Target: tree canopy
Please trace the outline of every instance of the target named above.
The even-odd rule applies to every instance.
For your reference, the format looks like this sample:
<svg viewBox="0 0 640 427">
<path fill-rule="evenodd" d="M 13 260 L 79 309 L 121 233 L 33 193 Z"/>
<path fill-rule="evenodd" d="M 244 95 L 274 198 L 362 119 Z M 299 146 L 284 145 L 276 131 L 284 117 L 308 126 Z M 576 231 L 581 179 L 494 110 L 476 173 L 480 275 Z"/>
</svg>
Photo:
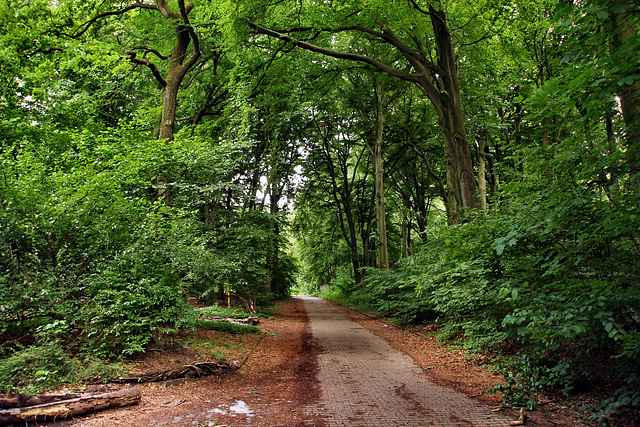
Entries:
<svg viewBox="0 0 640 427">
<path fill-rule="evenodd" d="M 364 304 L 401 322 L 438 324 L 440 337 L 497 357 L 509 385 L 502 392 L 517 404 L 534 406 L 538 392 L 572 393 L 599 368 L 614 392 L 596 408 L 602 419 L 640 404 L 640 268 L 640 9 L 630 0 L 425 1 L 296 1 L 232 0 L 32 1 L 6 0 L 0 9 L 0 154 L 0 267 L 0 358 L 17 357 L 27 349 L 79 356 L 113 357 L 140 352 L 161 335 L 194 325 L 190 299 L 213 304 L 232 294 L 249 308 L 298 292 L 324 292 L 327 297 Z M 0 391 L 17 387 L 10 374 L 0 369 Z"/>
</svg>

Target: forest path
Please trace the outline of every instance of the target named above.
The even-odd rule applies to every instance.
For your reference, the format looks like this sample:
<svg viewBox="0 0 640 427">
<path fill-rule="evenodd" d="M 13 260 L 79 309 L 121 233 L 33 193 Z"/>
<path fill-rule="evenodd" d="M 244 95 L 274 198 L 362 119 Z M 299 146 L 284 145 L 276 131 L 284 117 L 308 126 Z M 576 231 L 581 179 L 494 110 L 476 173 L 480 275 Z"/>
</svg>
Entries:
<svg viewBox="0 0 640 427">
<path fill-rule="evenodd" d="M 340 426 L 507 426 L 512 418 L 490 412 L 489 408 L 454 390 L 435 384 L 409 356 L 391 347 L 388 342 L 348 318 L 339 310 L 320 298 L 308 297 L 297 297 L 303 299 L 310 323 L 312 342 L 318 357 L 317 374 L 320 385 L 320 404 L 310 408 L 310 414 L 322 419 L 329 427 Z"/>
<path fill-rule="evenodd" d="M 517 419 L 517 412 L 491 413 L 487 405 L 500 403 L 499 396 L 483 393 L 499 381 L 499 377 L 481 366 L 465 360 L 463 353 L 442 347 L 433 336 L 394 327 L 386 322 L 317 298 L 295 297 L 278 305 L 278 315 L 262 320 L 259 325 L 263 332 L 260 336 L 244 336 L 237 338 L 246 343 L 234 353 L 227 355 L 229 361 L 249 356 L 242 368 L 231 374 L 201 378 L 193 381 L 139 384 L 143 399 L 138 405 L 99 412 L 71 420 L 45 424 L 51 427 L 174 426 L 212 427 L 216 426 L 289 427 L 378 426 L 508 426 L 508 421 Z M 561 425 L 576 425 L 573 419 L 560 416 L 562 409 L 549 414 L 554 421 L 548 422 L 532 412 L 526 426 L 551 427 Z M 192 354 L 180 349 L 147 355 L 151 359 L 171 360 L 180 366 L 193 362 Z M 182 337 L 187 343 L 198 331 Z"/>
</svg>

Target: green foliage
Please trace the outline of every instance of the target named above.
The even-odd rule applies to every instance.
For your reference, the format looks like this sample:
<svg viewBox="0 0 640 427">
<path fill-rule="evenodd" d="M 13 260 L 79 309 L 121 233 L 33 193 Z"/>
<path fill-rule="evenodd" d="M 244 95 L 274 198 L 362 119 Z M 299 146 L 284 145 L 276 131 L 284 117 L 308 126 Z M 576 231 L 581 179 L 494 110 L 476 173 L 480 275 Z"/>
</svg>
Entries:
<svg viewBox="0 0 640 427">
<path fill-rule="evenodd" d="M 355 291 L 347 293 L 341 290 L 335 289 L 330 289 L 320 294 L 319 296 L 324 299 L 333 301 L 341 305 L 349 307 L 365 312 L 375 312 L 374 302 L 369 295 L 361 291 Z"/>
<path fill-rule="evenodd" d="M 638 396 L 634 374 L 640 366 L 638 362 L 638 328 L 633 317 L 640 302 L 639 296 L 619 288 L 603 289 L 601 282 L 591 284 L 590 293 L 579 296 L 570 291 L 542 297 L 537 301 L 531 301 L 531 308 L 514 310 L 513 314 L 506 316 L 503 323 L 513 338 L 520 342 L 520 355 L 516 359 L 519 382 L 517 386 L 527 391 L 536 393 L 545 390 L 558 390 L 570 394 L 586 380 L 596 374 L 624 379 L 629 384 L 618 391 L 627 401 Z M 610 404 L 620 405 L 619 401 L 610 398 Z"/>
<path fill-rule="evenodd" d="M 324 299 L 330 300 L 342 305 L 352 307 L 358 310 L 366 312 L 375 312 L 375 302 L 369 294 L 355 284 L 353 278 L 349 276 L 349 272 L 346 269 L 339 272 L 338 276 L 330 284 L 329 289 L 319 295 Z"/>
<path fill-rule="evenodd" d="M 90 141 L 88 133 L 81 133 L 62 145 L 15 144 L 11 151 L 3 153 L 3 217 L 2 242 L 3 285 L 0 289 L 0 306 L 10 328 L 12 323 L 35 318 L 50 318 L 50 325 L 66 324 L 67 332 L 80 329 L 88 343 L 105 339 L 100 351 L 103 355 L 110 351 L 129 353 L 141 349 L 159 324 L 181 325 L 188 316 L 179 301 L 184 299 L 184 291 L 175 286 L 180 274 L 167 263 L 171 256 L 164 241 L 172 235 L 170 216 L 177 218 L 183 213 L 153 203 L 138 182 L 148 179 L 147 170 L 158 159 L 155 147 L 145 144 L 144 135 L 123 129 L 121 134 L 103 134 L 100 141 Z M 125 137 L 131 142 L 129 150 L 119 145 Z M 114 344 L 114 337 L 124 340 L 122 345 Z M 129 158 L 128 150 L 136 152 Z M 117 322 L 125 319 L 126 325 Z"/>
<path fill-rule="evenodd" d="M 408 283 L 406 279 L 411 275 L 410 260 L 402 260 L 401 265 L 397 270 L 383 270 L 369 269 L 363 281 L 371 302 L 376 308 L 378 312 L 390 317 L 401 323 L 408 323 L 419 324 L 434 319 L 435 313 L 429 310 L 430 304 L 424 293 L 417 293 L 414 284 Z"/>
<path fill-rule="evenodd" d="M 638 340 L 640 329 L 636 314 L 640 308 L 640 297 L 637 291 L 636 246 L 633 238 L 638 225 L 637 212 L 623 207 L 634 202 L 621 192 L 610 196 L 619 198 L 619 205 L 604 202 L 601 193 L 587 179 L 599 166 L 578 157 L 580 153 L 560 152 L 556 146 L 553 157 L 539 157 L 540 149 L 528 153 L 530 166 L 539 160 L 544 168 L 553 166 L 555 180 L 542 176 L 525 184 L 518 182 L 506 187 L 505 198 L 500 207 L 463 225 L 433 230 L 424 246 L 412 256 L 399 263 L 397 270 L 370 272 L 366 279 L 367 295 L 373 297 L 374 304 L 386 315 L 409 321 L 435 320 L 440 326 L 438 335 L 444 340 L 456 342 L 473 351 L 490 351 L 501 357 L 507 385 L 500 389 L 511 403 L 534 408 L 537 394 L 543 391 L 554 391 L 569 394 L 583 389 L 595 377 L 604 376 L 621 385 L 615 396 L 603 403 L 602 414 L 609 414 L 636 401 L 639 392 L 635 373 L 639 367 Z M 563 180 L 557 179 L 562 170 Z"/>
<path fill-rule="evenodd" d="M 274 38 L 249 34 L 248 20 L 276 28 L 323 28 L 315 34 L 296 33 L 321 46 L 373 56 L 411 77 L 416 70 L 403 65 L 397 52 L 346 31 L 323 31 L 331 27 L 385 27 L 423 56 L 437 58 L 432 39 L 431 17 L 411 2 L 270 2 L 251 0 L 196 4 L 189 17 L 200 40 L 201 58 L 181 85 L 174 140 L 155 141 L 162 102 L 159 85 L 142 63 L 135 67 L 121 56 L 123 48 L 148 45 L 158 53 L 148 56 L 164 74 L 169 63 L 157 59 L 174 49 L 175 25 L 151 9 L 104 16 L 75 38 L 70 35 L 93 16 L 118 9 L 120 3 L 63 1 L 3 2 L 0 10 L 0 196 L 0 388 L 45 388 L 73 378 L 108 378 L 96 355 L 112 358 L 141 351 L 160 335 L 193 326 L 228 327 L 197 320 L 200 316 L 241 317 L 218 307 L 194 310 L 184 302 L 192 295 L 213 303 L 229 291 L 249 305 L 287 296 L 299 277 L 300 287 L 340 302 L 381 313 L 403 323 L 437 322 L 440 337 L 474 351 L 488 351 L 500 357 L 507 384 L 502 390 L 508 400 L 533 408 L 538 392 L 574 393 L 588 379 L 600 374 L 619 389 L 599 407 L 606 417 L 640 400 L 639 239 L 638 116 L 629 109 L 638 103 L 638 17 L 628 1 L 587 0 L 579 2 L 529 1 L 516 4 L 449 2 L 443 5 L 455 37 L 468 138 L 476 150 L 475 166 L 486 160 L 488 210 L 471 212 L 461 225 L 442 226 L 440 181 L 447 183 L 436 117 L 424 94 L 408 88 L 387 110 L 383 154 L 392 270 L 377 270 L 372 169 L 366 140 L 373 104 L 367 100 L 368 71 L 297 49 Z M 300 188 L 292 224 L 299 264 L 288 254 L 286 208 Z M 410 255 L 399 260 L 401 242 Z"/>
<path fill-rule="evenodd" d="M 153 277 L 158 271 L 145 270 L 136 264 L 136 269 L 124 267 L 115 278 L 107 274 L 106 281 L 90 285 L 94 297 L 84 308 L 82 317 L 86 323 L 84 331 L 88 346 L 94 353 L 104 356 L 112 354 L 131 354 L 144 351 L 146 345 L 152 341 L 157 335 L 175 332 L 180 329 L 192 328 L 195 323 L 195 314 L 190 306 L 186 304 L 184 291 L 167 280 L 172 276 L 168 275 L 158 279 Z M 137 273 L 138 277 L 132 275 Z"/>
<path fill-rule="evenodd" d="M 443 227 L 433 230 L 427 237 L 428 243 L 413 255 L 401 261 L 396 271 L 372 274 L 367 280 L 368 289 L 376 298 L 378 307 L 389 315 L 398 317 L 402 320 L 416 322 L 435 321 L 441 325 L 439 332 L 442 339 L 458 341 L 471 350 L 485 349 L 498 346 L 506 336 L 500 327 L 501 318 L 507 314 L 511 306 L 505 294 L 509 283 L 500 278 L 496 266 L 496 254 L 490 247 L 492 228 L 496 225 L 479 220 L 456 227 Z"/>
</svg>

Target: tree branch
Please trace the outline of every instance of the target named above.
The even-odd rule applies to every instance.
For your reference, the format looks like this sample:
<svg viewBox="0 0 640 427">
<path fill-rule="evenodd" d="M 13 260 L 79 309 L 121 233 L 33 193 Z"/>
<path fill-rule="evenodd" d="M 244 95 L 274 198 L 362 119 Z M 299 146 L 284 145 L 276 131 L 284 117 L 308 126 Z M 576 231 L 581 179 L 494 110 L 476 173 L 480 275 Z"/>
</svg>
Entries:
<svg viewBox="0 0 640 427">
<path fill-rule="evenodd" d="M 167 3 L 166 0 L 156 0 L 156 9 L 160 11 L 165 18 L 170 19 L 185 19 L 188 14 L 193 8 L 193 1 L 191 0 L 185 5 L 183 0 L 179 0 L 180 13 L 175 12 Z M 187 20 L 184 25 L 189 25 Z"/>
<path fill-rule="evenodd" d="M 140 8 L 151 9 L 157 9 L 153 6 L 140 3 L 135 4 L 120 10 L 108 12 L 103 13 L 96 16 L 81 25 L 73 32 L 67 35 L 72 38 L 76 38 L 82 36 L 94 23 L 103 18 L 110 16 L 116 16 L 124 14 L 132 10 Z"/>
<path fill-rule="evenodd" d="M 161 74 L 159 70 L 155 64 L 147 58 L 143 57 L 141 58 L 137 57 L 137 54 L 134 50 L 124 52 L 128 60 L 134 64 L 140 64 L 145 66 L 149 68 L 152 72 L 157 81 L 164 87 L 167 85 L 166 81 Z"/>
<path fill-rule="evenodd" d="M 383 29 L 382 32 L 374 30 L 370 28 L 358 25 L 341 26 L 331 32 L 338 32 L 354 30 L 369 34 L 382 40 L 393 46 L 401 52 L 402 54 L 418 72 L 426 72 L 425 67 L 438 74 L 443 71 L 429 61 L 423 56 L 414 50 L 406 46 L 392 30 L 388 29 Z"/>
<path fill-rule="evenodd" d="M 423 9 L 419 6 L 415 0 L 409 0 L 410 2 L 416 10 L 422 14 L 431 16 L 433 14 L 429 11 L 427 11 Z"/>
<path fill-rule="evenodd" d="M 417 4 L 416 0 L 409 0 L 416 10 L 422 14 L 430 16 L 432 19 L 435 18 L 439 20 L 446 28 L 446 23 L 442 16 L 435 11 L 434 7 L 430 5 L 428 11 L 427 11 L 423 9 Z M 441 13 L 443 13 L 442 10 Z"/>
<path fill-rule="evenodd" d="M 193 7 L 193 3 L 191 0 L 186 7 L 184 1 L 184 0 L 180 0 L 178 1 L 180 12 L 180 14 L 182 18 L 183 22 L 186 26 L 190 26 L 190 25 L 188 14 L 191 10 L 192 9 L 187 10 L 188 5 L 191 5 L 191 8 Z"/>
<path fill-rule="evenodd" d="M 193 52 L 192 56 L 188 59 L 184 65 L 185 69 L 187 70 L 196 63 L 199 58 L 201 54 L 199 42 L 199 39 L 192 26 L 187 26 L 186 29 L 192 41 L 193 45 Z"/>
<path fill-rule="evenodd" d="M 166 60 L 170 57 L 163 55 L 156 50 L 148 46 L 135 46 L 130 49 L 135 50 L 144 50 L 145 52 L 145 56 L 146 58 L 146 53 L 151 53 L 155 54 L 158 58 L 162 60 Z"/>
<path fill-rule="evenodd" d="M 77 38 L 83 35 L 94 23 L 103 18 L 111 16 L 117 16 L 122 15 L 134 9 L 147 9 L 160 11 L 165 18 L 170 19 L 183 19 L 183 11 L 185 17 L 193 8 L 193 0 L 189 0 L 185 6 L 184 1 L 180 1 L 181 13 L 177 13 L 172 10 L 167 3 L 166 0 L 156 0 L 156 5 L 146 4 L 138 1 L 132 5 L 119 10 L 102 13 L 97 15 L 88 21 L 79 26 L 76 30 L 71 33 L 66 35 L 72 38 Z"/>
<path fill-rule="evenodd" d="M 497 34 L 499 32 L 492 32 L 493 24 L 494 26 L 496 22 L 504 10 L 502 8 L 497 14 L 491 25 L 484 35 L 478 39 L 472 42 L 466 43 L 461 43 L 460 47 L 473 45 L 478 43 L 484 40 L 489 38 L 493 35 Z M 507 22 L 505 21 L 501 28 L 501 31 L 506 26 Z M 468 22 L 465 26 L 469 24 Z M 471 19 L 475 19 L 475 17 Z"/>
<path fill-rule="evenodd" d="M 415 83 L 419 83 L 418 76 L 398 70 L 376 59 L 363 55 L 353 53 L 343 52 L 321 47 L 313 44 L 296 39 L 290 36 L 264 27 L 258 24 L 250 22 L 249 27 L 255 30 L 257 33 L 266 35 L 280 39 L 303 49 L 339 59 L 345 59 L 369 64 L 380 71 L 407 81 Z"/>
<path fill-rule="evenodd" d="M 427 167 L 429 174 L 437 181 L 440 190 L 441 196 L 445 205 L 448 203 L 448 198 L 446 188 L 442 179 L 438 174 L 436 174 L 429 161 L 426 154 L 423 150 L 419 148 L 416 142 L 412 140 L 413 146 L 413 150 L 420 156 Z"/>
</svg>

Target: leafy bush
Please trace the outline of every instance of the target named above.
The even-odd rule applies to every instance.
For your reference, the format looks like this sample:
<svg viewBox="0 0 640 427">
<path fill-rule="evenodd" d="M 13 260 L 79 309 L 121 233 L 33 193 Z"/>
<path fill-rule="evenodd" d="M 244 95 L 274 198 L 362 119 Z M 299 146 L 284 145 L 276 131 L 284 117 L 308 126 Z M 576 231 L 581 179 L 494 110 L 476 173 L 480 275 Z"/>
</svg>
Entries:
<svg viewBox="0 0 640 427">
<path fill-rule="evenodd" d="M 333 301 L 341 305 L 349 307 L 365 312 L 376 312 L 372 298 L 367 294 L 361 291 L 355 291 L 347 293 L 339 289 L 331 289 L 319 295 L 321 298 Z"/>
<path fill-rule="evenodd" d="M 640 367 L 637 347 L 628 344 L 637 342 L 639 337 L 634 315 L 640 305 L 638 296 L 616 289 L 604 290 L 601 282 L 593 282 L 590 287 L 598 293 L 577 296 L 561 293 L 542 296 L 527 309 L 516 309 L 502 321 L 513 339 L 518 342 L 520 355 L 516 357 L 508 369 L 517 368 L 514 386 L 533 393 L 545 390 L 558 390 L 568 394 L 579 388 L 595 374 L 608 377 L 627 384 L 616 393 L 628 403 L 640 398 L 640 392 L 635 374 Z M 610 408 L 622 405 L 620 399 L 610 398 L 604 409 Z"/>
<path fill-rule="evenodd" d="M 120 364 L 111 362 L 107 363 L 102 359 L 89 355 L 82 355 L 70 356 L 63 348 L 59 339 L 41 344 L 36 344 L 14 351 L 10 356 L 0 360 L 0 393 L 17 392 L 32 394 L 40 392 L 65 383 L 87 382 L 91 383 L 106 382 L 126 373 L 126 369 Z"/>
<path fill-rule="evenodd" d="M 145 346 L 159 334 L 175 332 L 180 329 L 193 327 L 195 323 L 195 310 L 186 303 L 186 292 L 177 283 L 179 278 L 168 261 L 164 246 L 154 246 L 153 242 L 146 242 L 143 246 L 136 248 L 124 254 L 100 276 L 88 285 L 88 291 L 93 296 L 90 301 L 84 308 L 82 316 L 85 323 L 84 332 L 88 347 L 94 352 L 103 356 L 115 354 L 130 354 L 144 351 Z"/>
<path fill-rule="evenodd" d="M 397 270 L 372 272 L 365 279 L 367 295 L 371 296 L 378 308 L 387 315 L 410 321 L 435 320 L 439 325 L 439 338 L 456 342 L 473 351 L 488 351 L 501 356 L 501 365 L 508 384 L 502 388 L 504 396 L 515 403 L 533 407 L 538 393 L 544 391 L 568 394 L 588 387 L 589 382 L 605 376 L 611 384 L 618 384 L 618 391 L 600 406 L 601 413 L 607 415 L 640 400 L 640 390 L 637 372 L 640 368 L 640 324 L 636 316 L 640 309 L 640 295 L 637 288 L 637 246 L 634 235 L 640 220 L 636 210 L 624 207 L 633 205 L 633 197 L 627 199 L 624 193 L 610 193 L 609 197 L 619 197 L 618 203 L 607 202 L 586 178 L 557 179 L 557 174 L 577 170 L 586 177 L 601 167 L 590 163 L 580 163 L 580 157 L 557 153 L 563 158 L 546 164 L 545 152 L 541 162 L 554 169 L 554 174 L 525 182 L 519 181 L 505 187 L 504 199 L 499 207 L 464 224 L 432 229 L 424 246 L 399 263 Z M 557 169 L 565 161 L 565 168 Z"/>
<path fill-rule="evenodd" d="M 411 273 L 408 260 L 402 260 L 398 270 L 390 270 L 368 269 L 363 283 L 366 288 L 367 295 L 370 295 L 369 303 L 376 307 L 378 312 L 402 323 L 414 323 L 418 324 L 435 318 L 435 314 L 425 294 L 416 292 L 415 283 L 410 283 L 407 279 Z"/>
<path fill-rule="evenodd" d="M 440 326 L 439 332 L 440 338 L 449 341 L 456 341 L 473 351 L 480 351 L 499 347 L 506 335 L 501 328 L 501 320 L 513 306 L 510 298 L 513 286 L 502 274 L 490 245 L 491 237 L 498 223 L 491 218 L 479 219 L 473 222 L 454 227 L 445 227 L 434 229 L 423 249 L 405 261 L 402 265 L 406 271 L 401 283 L 405 287 L 416 290 L 415 304 L 416 308 L 421 307 L 421 311 L 415 312 L 423 318 L 436 321 Z"/>
</svg>

